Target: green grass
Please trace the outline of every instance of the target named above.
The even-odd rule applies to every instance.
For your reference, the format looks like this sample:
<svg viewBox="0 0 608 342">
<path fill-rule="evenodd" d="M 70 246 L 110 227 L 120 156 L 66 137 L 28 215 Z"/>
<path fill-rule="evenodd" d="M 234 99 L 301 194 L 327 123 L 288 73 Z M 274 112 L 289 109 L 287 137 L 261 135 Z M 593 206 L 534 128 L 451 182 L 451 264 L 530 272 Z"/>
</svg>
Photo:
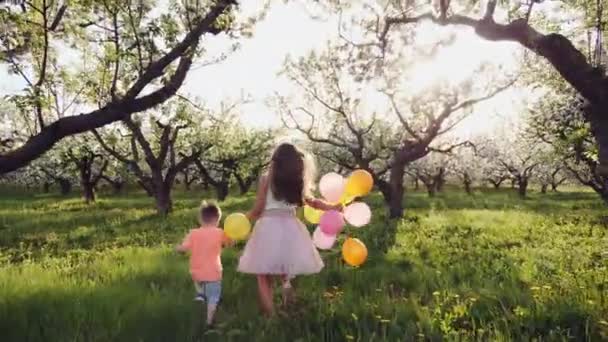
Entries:
<svg viewBox="0 0 608 342">
<path fill-rule="evenodd" d="M 216 330 L 202 328 L 203 308 L 194 301 L 185 256 L 175 254 L 171 249 L 195 223 L 196 208 L 201 199 L 196 192 L 175 194 L 175 212 L 166 220 L 155 217 L 151 200 L 139 192 L 117 197 L 102 196 L 96 205 L 85 206 L 80 199 L 12 192 L 0 196 L 0 329 L 2 341 L 301 341 L 508 340 L 608 340 L 608 230 L 605 217 L 606 210 L 593 193 L 575 191 L 543 195 L 535 194 L 523 202 L 508 190 L 496 192 L 478 192 L 472 197 L 454 190 L 430 200 L 422 193 L 408 194 L 406 216 L 396 224 L 386 221 L 380 197 L 372 196 L 366 199 L 375 208 L 372 225 L 347 232 L 365 241 L 371 256 L 361 268 L 355 269 L 342 265 L 337 248 L 323 254 L 327 266 L 320 275 L 296 279 L 299 305 L 286 315 L 268 321 L 259 316 L 254 277 L 237 274 L 235 268 L 241 245 L 225 250 L 224 297 Z M 231 198 L 222 204 L 225 213 L 244 210 L 252 201 L 252 196 Z"/>
</svg>

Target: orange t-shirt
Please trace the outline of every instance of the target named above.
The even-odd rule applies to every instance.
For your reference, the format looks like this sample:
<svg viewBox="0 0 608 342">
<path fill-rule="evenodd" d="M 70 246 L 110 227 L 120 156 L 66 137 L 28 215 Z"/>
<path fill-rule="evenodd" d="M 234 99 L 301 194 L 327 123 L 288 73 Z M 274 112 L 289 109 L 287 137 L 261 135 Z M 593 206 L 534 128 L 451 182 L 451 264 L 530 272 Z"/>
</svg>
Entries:
<svg viewBox="0 0 608 342">
<path fill-rule="evenodd" d="M 190 251 L 190 272 L 194 281 L 218 281 L 222 279 L 222 268 L 221 257 L 222 245 L 229 241 L 222 229 L 215 227 L 203 227 L 191 230 L 182 243 L 182 247 Z"/>
</svg>

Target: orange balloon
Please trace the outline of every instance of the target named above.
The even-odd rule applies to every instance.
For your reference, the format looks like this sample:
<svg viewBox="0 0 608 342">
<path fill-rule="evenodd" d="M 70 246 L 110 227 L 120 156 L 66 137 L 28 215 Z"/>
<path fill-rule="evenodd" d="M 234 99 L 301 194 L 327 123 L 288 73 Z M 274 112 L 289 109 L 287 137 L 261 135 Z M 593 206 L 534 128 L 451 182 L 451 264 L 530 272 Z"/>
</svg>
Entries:
<svg viewBox="0 0 608 342">
<path fill-rule="evenodd" d="M 345 188 L 345 192 L 355 197 L 363 196 L 367 194 L 372 190 L 373 186 L 373 178 L 371 174 L 365 170 L 359 169 L 352 172 L 348 178 L 346 184 Z"/>
<path fill-rule="evenodd" d="M 342 255 L 345 262 L 351 266 L 359 266 L 365 262 L 367 258 L 368 254 L 367 248 L 363 242 L 358 239 L 354 238 L 347 238 L 343 244 L 342 249 Z"/>
</svg>

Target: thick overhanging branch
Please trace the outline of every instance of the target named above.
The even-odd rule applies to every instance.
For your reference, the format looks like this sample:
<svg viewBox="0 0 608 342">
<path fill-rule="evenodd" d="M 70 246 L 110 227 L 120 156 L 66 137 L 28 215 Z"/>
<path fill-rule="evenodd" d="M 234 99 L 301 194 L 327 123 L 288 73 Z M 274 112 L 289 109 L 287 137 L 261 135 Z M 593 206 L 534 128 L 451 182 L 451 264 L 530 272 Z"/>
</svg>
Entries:
<svg viewBox="0 0 608 342">
<path fill-rule="evenodd" d="M 477 149 L 475 145 L 475 144 L 470 141 L 463 141 L 458 143 L 450 145 L 446 147 L 435 147 L 429 146 L 428 149 L 432 152 L 447 154 L 451 154 L 452 153 L 457 149 L 461 147 L 467 147 L 472 148 L 476 153 Z"/>
<path fill-rule="evenodd" d="M 563 77 L 589 101 L 599 104 L 605 104 L 608 98 L 608 80 L 604 74 L 598 71 L 590 64 L 582 53 L 565 36 L 556 33 L 542 34 L 529 25 L 524 17 L 505 24 L 496 23 L 491 17 L 478 19 L 462 15 L 452 15 L 443 19 L 430 13 L 426 13 L 412 17 L 387 17 L 382 31 L 379 36 L 381 41 L 386 42 L 388 34 L 393 27 L 420 22 L 426 20 L 433 22 L 439 25 L 459 25 L 471 27 L 481 38 L 492 41 L 509 41 L 516 42 L 548 60 Z M 486 15 L 492 14 L 495 1 L 490 1 L 486 10 Z"/>
<path fill-rule="evenodd" d="M 216 34 L 220 32 L 214 25 L 217 18 L 231 5 L 235 4 L 235 0 L 224 0 L 218 2 L 193 30 L 188 33 L 183 40 L 164 56 L 149 65 L 146 71 L 138 79 L 122 99 L 117 99 L 94 111 L 84 114 L 62 118 L 44 127 L 39 133 L 32 137 L 21 147 L 0 156 L 0 174 L 7 173 L 24 166 L 50 149 L 59 141 L 67 136 L 85 132 L 127 118 L 134 113 L 143 111 L 162 103 L 175 94 L 181 86 L 192 63 L 192 58 L 200 37 L 206 32 Z M 166 67 L 179 58 L 180 59 L 177 69 L 167 83 L 159 89 L 147 95 L 137 98 L 136 97 L 143 89 L 155 79 L 163 75 Z"/>
</svg>

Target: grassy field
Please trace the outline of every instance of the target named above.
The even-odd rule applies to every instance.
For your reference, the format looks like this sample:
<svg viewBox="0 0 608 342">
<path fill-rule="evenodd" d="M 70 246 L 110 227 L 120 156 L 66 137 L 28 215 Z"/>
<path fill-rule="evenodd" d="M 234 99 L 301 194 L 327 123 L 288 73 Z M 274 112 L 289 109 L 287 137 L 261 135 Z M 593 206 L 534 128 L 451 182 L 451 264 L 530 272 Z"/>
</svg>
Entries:
<svg viewBox="0 0 608 342">
<path fill-rule="evenodd" d="M 201 200 L 200 193 L 176 193 L 174 213 L 166 220 L 155 217 L 151 200 L 140 193 L 114 197 L 103 197 L 94 205 L 85 206 L 79 198 L 11 193 L 0 195 L 0 340 L 5 341 L 369 341 L 440 340 L 547 341 L 608 339 L 608 222 L 605 209 L 593 193 L 577 192 L 534 194 L 524 202 L 508 191 L 477 193 L 472 197 L 453 191 L 429 200 L 424 194 L 408 194 L 406 216 L 398 223 L 387 222 L 378 196 L 366 199 L 375 208 L 372 225 L 345 233 L 362 238 L 370 251 L 369 261 L 358 270 L 342 265 L 337 249 L 323 254 L 327 267 L 319 276 L 297 278 L 298 306 L 270 321 L 259 316 L 254 278 L 234 273 L 241 245 L 225 251 L 224 297 L 216 329 L 207 330 L 201 325 L 203 308 L 195 302 L 185 256 L 174 253 L 172 248 L 195 223 L 195 210 Z M 252 197 L 235 197 L 223 204 L 225 213 L 244 210 L 252 202 Z"/>
</svg>

